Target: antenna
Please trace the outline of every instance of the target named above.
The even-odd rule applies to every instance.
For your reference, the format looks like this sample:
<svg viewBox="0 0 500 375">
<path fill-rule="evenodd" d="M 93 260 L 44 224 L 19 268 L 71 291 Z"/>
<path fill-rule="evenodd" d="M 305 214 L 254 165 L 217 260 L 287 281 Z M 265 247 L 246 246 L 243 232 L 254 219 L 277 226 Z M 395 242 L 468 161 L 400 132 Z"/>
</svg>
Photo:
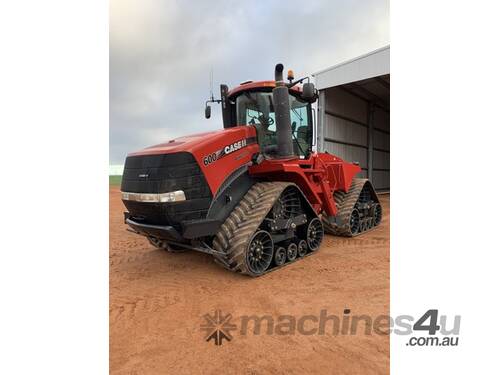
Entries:
<svg viewBox="0 0 500 375">
<path fill-rule="evenodd" d="M 211 108 L 209 104 L 207 103 L 222 103 L 222 99 L 216 99 L 214 98 L 213 89 L 213 68 L 211 68 L 210 73 L 209 79 L 210 81 L 210 98 L 205 103 L 205 116 L 207 119 L 210 118 L 211 114 Z"/>
<path fill-rule="evenodd" d="M 213 90 L 213 68 L 212 66 L 210 73 L 210 98 L 213 102 L 214 99 Z"/>
</svg>

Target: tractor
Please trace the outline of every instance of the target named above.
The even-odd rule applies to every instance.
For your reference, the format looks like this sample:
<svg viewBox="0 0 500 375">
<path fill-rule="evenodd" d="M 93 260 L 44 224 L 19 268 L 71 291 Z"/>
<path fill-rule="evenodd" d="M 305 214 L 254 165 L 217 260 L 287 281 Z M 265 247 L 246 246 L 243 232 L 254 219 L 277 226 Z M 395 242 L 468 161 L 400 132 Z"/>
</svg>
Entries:
<svg viewBox="0 0 500 375">
<path fill-rule="evenodd" d="M 124 214 L 124 219 L 130 230 L 147 238 L 153 246 L 172 252 L 195 250 L 212 255 L 216 263 L 229 270 L 251 276 L 260 276 L 319 251 L 325 232 L 335 235 L 353 237 L 373 229 L 381 223 L 382 208 L 370 180 L 355 177 L 362 170 L 358 164 L 345 161 L 330 153 L 316 152 L 312 105 L 318 98 L 317 91 L 308 77 L 294 81 L 293 71 L 288 71 L 287 81 L 283 80 L 283 64 L 276 64 L 274 80 L 257 82 L 247 81 L 230 90 L 227 85 L 220 85 L 220 99 L 211 98 L 206 102 L 205 117 L 211 117 L 210 102 L 220 103 L 222 111 L 223 129 L 181 137 L 127 155 L 121 187 L 121 198 L 127 210 Z"/>
</svg>

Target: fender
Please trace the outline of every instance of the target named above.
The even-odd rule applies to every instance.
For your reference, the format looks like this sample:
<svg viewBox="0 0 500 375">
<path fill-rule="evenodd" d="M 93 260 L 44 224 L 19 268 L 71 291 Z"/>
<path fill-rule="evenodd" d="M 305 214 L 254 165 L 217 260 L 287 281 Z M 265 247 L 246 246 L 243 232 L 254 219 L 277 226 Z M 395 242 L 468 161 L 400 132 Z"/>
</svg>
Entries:
<svg viewBox="0 0 500 375">
<path fill-rule="evenodd" d="M 183 233 L 183 237 L 190 239 L 214 235 L 228 216 L 248 191 L 258 180 L 251 177 L 248 172 L 248 165 L 243 165 L 228 176 L 221 185 L 214 198 L 205 219 L 182 222 Z"/>
<path fill-rule="evenodd" d="M 248 172 L 248 165 L 244 165 L 232 172 L 224 181 L 215 195 L 207 215 L 207 219 L 218 220 L 224 221 L 239 202 L 248 191 L 258 180 L 250 176 Z"/>
</svg>

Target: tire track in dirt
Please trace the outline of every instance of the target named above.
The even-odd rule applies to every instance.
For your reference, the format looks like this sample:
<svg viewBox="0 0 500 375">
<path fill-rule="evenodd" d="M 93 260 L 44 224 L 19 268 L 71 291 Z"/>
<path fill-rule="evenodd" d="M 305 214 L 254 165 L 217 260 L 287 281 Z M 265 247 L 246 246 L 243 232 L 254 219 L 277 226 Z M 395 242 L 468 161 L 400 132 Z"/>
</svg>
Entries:
<svg viewBox="0 0 500 375">
<path fill-rule="evenodd" d="M 120 303 L 116 303 L 110 306 L 109 315 L 110 313 L 110 324 L 114 323 L 121 318 L 129 319 L 133 319 L 138 315 L 145 315 L 148 313 L 157 313 L 163 311 L 169 307 L 181 302 L 181 298 L 177 296 L 172 296 L 164 295 L 166 296 L 142 297 L 137 297 L 139 298 L 125 300 Z"/>
</svg>

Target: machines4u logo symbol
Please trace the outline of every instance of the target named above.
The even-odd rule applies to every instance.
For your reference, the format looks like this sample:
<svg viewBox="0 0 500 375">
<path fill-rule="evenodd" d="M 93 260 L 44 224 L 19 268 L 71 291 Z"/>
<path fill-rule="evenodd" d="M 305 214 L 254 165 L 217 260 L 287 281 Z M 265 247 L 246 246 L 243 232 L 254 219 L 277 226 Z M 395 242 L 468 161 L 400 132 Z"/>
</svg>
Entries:
<svg viewBox="0 0 500 375">
<path fill-rule="evenodd" d="M 213 340 L 216 346 L 221 346 L 225 338 L 229 343 L 233 338 L 230 332 L 237 329 L 236 324 L 230 322 L 233 316 L 229 313 L 225 315 L 220 310 L 216 310 L 213 315 L 207 313 L 203 317 L 205 321 L 200 326 L 201 330 L 206 332 L 205 340 L 207 341 Z"/>
</svg>

